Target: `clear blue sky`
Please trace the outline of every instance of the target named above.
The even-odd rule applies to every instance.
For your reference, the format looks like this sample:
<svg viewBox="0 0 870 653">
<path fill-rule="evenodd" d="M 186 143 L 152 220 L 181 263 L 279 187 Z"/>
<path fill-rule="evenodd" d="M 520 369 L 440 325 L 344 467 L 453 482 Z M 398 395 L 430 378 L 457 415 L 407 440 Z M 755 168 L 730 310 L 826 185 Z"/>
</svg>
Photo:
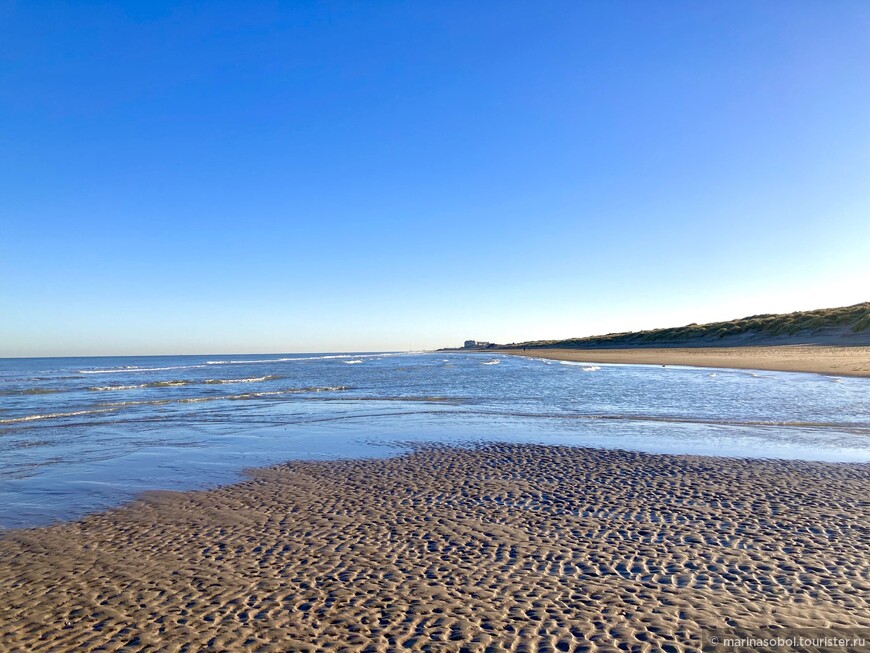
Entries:
<svg viewBox="0 0 870 653">
<path fill-rule="evenodd" d="M 246 2 L 0 2 L 0 356 L 45 355 L 392 350 L 456 345 L 466 338 L 502 341 L 573 336 L 853 303 L 870 297 L 870 3 L 860 2 Z"/>
</svg>

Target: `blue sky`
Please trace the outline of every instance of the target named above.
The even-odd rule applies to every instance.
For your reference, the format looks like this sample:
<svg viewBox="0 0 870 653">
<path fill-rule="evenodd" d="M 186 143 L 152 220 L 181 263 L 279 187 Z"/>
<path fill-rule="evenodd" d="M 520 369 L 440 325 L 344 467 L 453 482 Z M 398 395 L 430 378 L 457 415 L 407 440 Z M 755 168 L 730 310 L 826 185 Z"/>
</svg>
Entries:
<svg viewBox="0 0 870 653">
<path fill-rule="evenodd" d="M 390 2 L 184 3 L 0 2 L 0 356 L 385 350 L 438 347 L 473 338 L 500 341 L 564 337 L 854 303 L 870 298 L 870 8 L 866 2 Z"/>
</svg>

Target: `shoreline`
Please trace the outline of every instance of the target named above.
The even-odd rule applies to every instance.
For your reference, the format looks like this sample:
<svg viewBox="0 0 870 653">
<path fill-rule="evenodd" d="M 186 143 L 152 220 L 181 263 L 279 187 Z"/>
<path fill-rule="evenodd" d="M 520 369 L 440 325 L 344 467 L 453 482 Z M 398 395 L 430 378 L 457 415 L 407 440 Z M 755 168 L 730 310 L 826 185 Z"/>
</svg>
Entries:
<svg viewBox="0 0 870 653">
<path fill-rule="evenodd" d="M 250 479 L 209 490 L 148 493 L 134 503 L 65 524 L 9 532 L 0 539 L 0 579 L 5 595 L 0 607 L 0 641 L 13 648 L 36 651 L 112 648 L 179 650 L 186 645 L 211 650 L 418 650 L 433 644 L 446 651 L 513 650 L 519 642 L 564 650 L 617 643 L 700 647 L 701 633 L 735 624 L 742 628 L 818 626 L 819 621 L 870 629 L 870 586 L 866 574 L 870 545 L 864 536 L 870 511 L 860 498 L 870 495 L 870 464 L 713 458 L 539 445 L 491 444 L 473 448 L 429 446 L 395 458 L 290 463 L 252 471 Z"/>
<path fill-rule="evenodd" d="M 713 368 L 722 368 L 811 373 L 836 376 L 870 377 L 870 346 L 777 345 L 773 346 L 729 347 L 641 348 L 623 349 L 530 349 L 526 350 L 510 349 L 468 350 L 470 352 L 503 354 L 557 360 L 596 363 L 610 363 L 656 365 L 674 365 Z"/>
</svg>

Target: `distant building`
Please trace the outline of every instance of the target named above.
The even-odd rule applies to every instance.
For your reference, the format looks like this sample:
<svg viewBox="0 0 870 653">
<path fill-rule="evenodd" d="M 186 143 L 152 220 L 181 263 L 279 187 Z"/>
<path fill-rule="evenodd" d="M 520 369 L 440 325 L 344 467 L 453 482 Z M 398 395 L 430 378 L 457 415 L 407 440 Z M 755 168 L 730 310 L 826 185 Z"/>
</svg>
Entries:
<svg viewBox="0 0 870 653">
<path fill-rule="evenodd" d="M 466 340 L 464 343 L 463 347 L 466 348 L 473 348 L 477 346 L 477 342 L 474 340 Z"/>
<path fill-rule="evenodd" d="M 463 348 L 469 349 L 486 348 L 494 347 L 493 343 L 485 341 L 466 340 L 464 343 Z"/>
</svg>

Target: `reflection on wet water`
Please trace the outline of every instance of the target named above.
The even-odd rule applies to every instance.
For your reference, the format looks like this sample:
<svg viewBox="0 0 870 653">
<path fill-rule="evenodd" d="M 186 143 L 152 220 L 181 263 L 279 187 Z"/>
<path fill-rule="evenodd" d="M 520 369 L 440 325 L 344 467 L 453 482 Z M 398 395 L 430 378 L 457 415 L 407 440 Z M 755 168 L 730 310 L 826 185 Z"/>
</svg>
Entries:
<svg viewBox="0 0 870 653">
<path fill-rule="evenodd" d="M 0 360 L 0 524 L 7 527 L 65 519 L 124 501 L 145 489 L 186 489 L 233 481 L 244 468 L 272 464 L 285 459 L 390 455 L 409 442 L 478 442 L 484 440 L 532 441 L 661 452 L 870 462 L 870 379 L 825 377 L 819 375 L 627 365 L 581 364 L 487 355 L 435 354 L 356 354 Z"/>
</svg>

